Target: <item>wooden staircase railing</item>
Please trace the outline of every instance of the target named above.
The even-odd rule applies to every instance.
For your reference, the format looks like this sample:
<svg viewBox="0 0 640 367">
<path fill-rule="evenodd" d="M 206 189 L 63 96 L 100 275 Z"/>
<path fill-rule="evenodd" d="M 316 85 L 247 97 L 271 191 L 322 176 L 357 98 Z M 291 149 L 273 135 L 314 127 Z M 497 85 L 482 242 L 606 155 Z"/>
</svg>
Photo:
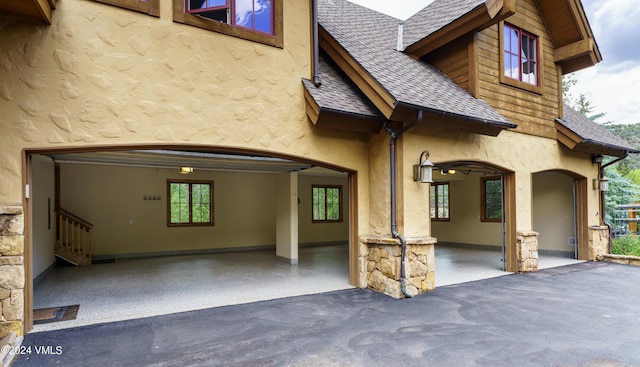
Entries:
<svg viewBox="0 0 640 367">
<path fill-rule="evenodd" d="M 55 216 L 56 220 L 56 242 L 54 248 L 55 255 L 77 266 L 91 265 L 92 261 L 91 236 L 91 232 L 93 225 L 89 222 L 63 209 L 58 209 Z"/>
</svg>

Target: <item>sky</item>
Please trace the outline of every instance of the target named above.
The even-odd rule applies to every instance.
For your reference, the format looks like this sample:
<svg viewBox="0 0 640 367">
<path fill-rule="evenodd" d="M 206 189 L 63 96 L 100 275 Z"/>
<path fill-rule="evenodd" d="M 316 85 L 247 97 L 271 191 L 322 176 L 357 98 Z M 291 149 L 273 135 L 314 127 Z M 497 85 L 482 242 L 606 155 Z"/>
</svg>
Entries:
<svg viewBox="0 0 640 367">
<path fill-rule="evenodd" d="M 581 0 L 603 58 L 596 66 L 579 71 L 573 74 L 577 84 L 571 88 L 571 95 L 575 100 L 581 93 L 590 101 L 594 113 L 604 113 L 605 115 L 596 121 L 601 123 L 608 122 L 619 124 L 640 123 L 640 8 L 637 0 Z M 434 0 L 349 0 L 400 19 L 406 19 Z"/>
</svg>

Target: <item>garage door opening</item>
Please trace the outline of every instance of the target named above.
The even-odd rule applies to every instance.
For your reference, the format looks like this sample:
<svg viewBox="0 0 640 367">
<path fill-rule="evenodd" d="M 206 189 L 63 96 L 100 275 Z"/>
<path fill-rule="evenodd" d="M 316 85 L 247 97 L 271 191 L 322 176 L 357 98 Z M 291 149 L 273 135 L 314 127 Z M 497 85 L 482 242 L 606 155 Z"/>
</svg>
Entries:
<svg viewBox="0 0 640 367">
<path fill-rule="evenodd" d="M 302 162 L 285 158 L 234 152 L 198 152 L 159 150 L 130 150 L 91 152 L 40 152 L 27 154 L 29 183 L 32 188 L 27 221 L 29 229 L 25 262 L 27 273 L 25 324 L 30 325 L 33 310 L 81 304 L 76 320 L 36 325 L 36 330 L 61 328 L 283 297 L 350 288 L 354 222 L 352 216 L 355 173 L 332 167 L 323 167 L 316 162 Z M 75 259 L 57 253 L 53 243 L 69 247 L 70 238 L 84 242 L 83 249 L 72 247 L 72 251 L 91 253 L 90 266 L 74 266 Z M 86 239 L 82 225 L 75 227 L 59 208 L 90 225 L 90 239 Z M 330 195 L 320 197 L 314 188 L 330 188 Z M 179 167 L 194 168 L 189 174 L 180 174 Z M 211 211 L 204 215 L 201 211 L 210 207 Z M 171 213 L 181 209 L 185 215 Z M 176 193 L 183 189 L 187 196 Z M 61 225 L 71 229 L 60 230 Z"/>
<path fill-rule="evenodd" d="M 514 193 L 507 191 L 510 186 L 504 182 L 511 177 L 509 172 L 494 166 L 477 162 L 448 162 L 438 164 L 434 172 L 434 182 L 430 194 L 432 235 L 438 239 L 436 247 L 436 286 L 441 286 L 505 275 L 507 254 L 509 242 L 506 233 L 513 220 L 508 213 L 506 200 L 510 200 Z"/>
</svg>

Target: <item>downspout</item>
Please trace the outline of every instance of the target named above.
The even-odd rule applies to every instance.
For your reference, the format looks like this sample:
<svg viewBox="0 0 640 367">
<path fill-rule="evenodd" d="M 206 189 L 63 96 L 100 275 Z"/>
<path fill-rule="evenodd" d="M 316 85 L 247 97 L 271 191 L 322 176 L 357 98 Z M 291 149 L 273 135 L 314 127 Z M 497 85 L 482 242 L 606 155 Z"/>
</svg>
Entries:
<svg viewBox="0 0 640 367">
<path fill-rule="evenodd" d="M 319 76 L 319 52 L 318 25 L 318 21 L 317 0 L 312 0 L 312 36 L 313 58 L 313 75 L 312 79 L 313 83 L 316 87 L 320 87 L 322 83 L 321 82 Z"/>
<path fill-rule="evenodd" d="M 604 225 L 608 227 L 609 236 L 608 247 L 608 253 L 611 254 L 612 250 L 612 225 L 606 221 L 606 213 L 605 198 L 606 192 L 601 190 L 601 199 L 600 207 L 601 217 Z M 622 160 L 629 156 L 629 151 L 626 151 L 624 156 L 616 159 L 601 166 L 599 172 L 599 181 L 605 176 L 604 172 L 605 168 Z"/>
<path fill-rule="evenodd" d="M 401 286 L 401 291 L 404 296 L 408 298 L 414 297 L 406 289 L 406 250 L 407 244 L 404 236 L 397 232 L 397 214 L 396 191 L 396 141 L 404 132 L 420 123 L 422 121 L 423 111 L 419 110 L 417 119 L 416 121 L 397 131 L 392 130 L 389 126 L 389 121 L 385 122 L 384 127 L 391 137 L 390 142 L 390 172 L 391 218 L 391 233 L 393 238 L 401 240 L 401 272 L 400 276 Z"/>
</svg>

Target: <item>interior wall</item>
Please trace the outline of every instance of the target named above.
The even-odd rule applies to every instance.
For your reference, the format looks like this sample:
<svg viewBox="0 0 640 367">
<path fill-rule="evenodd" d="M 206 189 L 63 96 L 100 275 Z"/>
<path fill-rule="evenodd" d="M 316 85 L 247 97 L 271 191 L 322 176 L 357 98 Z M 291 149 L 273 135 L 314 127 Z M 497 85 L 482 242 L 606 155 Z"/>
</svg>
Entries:
<svg viewBox="0 0 640 367">
<path fill-rule="evenodd" d="M 61 164 L 61 207 L 93 223 L 93 252 L 95 256 L 139 254 L 150 254 L 169 251 L 181 251 L 247 247 L 273 246 L 276 242 L 276 175 L 271 173 L 250 173 L 198 171 L 186 176 L 173 169 L 126 167 L 78 164 Z M 348 206 L 349 195 L 346 177 L 328 177 L 317 174 L 299 176 L 298 190 L 300 194 L 299 215 L 299 244 L 318 244 L 348 241 Z M 214 184 L 214 227 L 166 227 L 167 199 L 167 179 L 213 180 Z M 343 222 L 315 224 L 311 222 L 311 184 L 343 185 Z M 161 200 L 143 200 L 145 196 L 158 196 Z"/>
<path fill-rule="evenodd" d="M 32 182 L 31 195 L 32 231 L 33 255 L 32 259 L 33 265 L 33 278 L 35 278 L 55 263 L 54 249 L 55 233 L 54 229 L 55 223 L 53 209 L 54 211 L 54 164 L 49 158 L 41 156 L 33 156 L 31 167 Z"/>
<path fill-rule="evenodd" d="M 121 167 L 74 164 L 61 164 L 61 207 L 93 223 L 93 255 L 106 255 L 176 251 L 271 245 L 275 244 L 275 174 L 198 171 L 186 176 L 172 169 Z M 214 226 L 194 227 L 167 227 L 167 179 L 213 180 L 214 184 Z M 160 197 L 160 200 L 144 200 L 144 195 Z"/>
<path fill-rule="evenodd" d="M 569 246 L 569 237 L 575 236 L 574 231 L 574 204 L 573 189 L 574 179 L 566 175 L 555 172 L 541 172 L 533 175 L 533 229 L 539 233 L 538 240 L 540 250 L 548 250 L 568 252 L 574 252 L 574 246 Z"/>
<path fill-rule="evenodd" d="M 328 176 L 302 173 L 298 177 L 298 190 L 300 201 L 298 214 L 299 218 L 298 224 L 300 229 L 298 231 L 300 244 L 321 244 L 329 242 L 348 242 L 349 234 L 348 206 L 349 200 L 349 192 L 348 179 L 346 175 L 342 176 Z M 312 223 L 312 185 L 318 185 L 338 185 L 342 186 L 342 213 L 343 221 L 336 223 Z"/>
<path fill-rule="evenodd" d="M 450 221 L 432 221 L 432 235 L 437 238 L 439 243 L 447 242 L 463 244 L 470 244 L 502 247 L 502 226 L 500 222 L 481 222 L 481 174 L 476 173 L 464 174 L 458 171 L 456 174 L 442 177 L 434 177 L 435 181 L 449 181 L 450 199 Z"/>
</svg>

